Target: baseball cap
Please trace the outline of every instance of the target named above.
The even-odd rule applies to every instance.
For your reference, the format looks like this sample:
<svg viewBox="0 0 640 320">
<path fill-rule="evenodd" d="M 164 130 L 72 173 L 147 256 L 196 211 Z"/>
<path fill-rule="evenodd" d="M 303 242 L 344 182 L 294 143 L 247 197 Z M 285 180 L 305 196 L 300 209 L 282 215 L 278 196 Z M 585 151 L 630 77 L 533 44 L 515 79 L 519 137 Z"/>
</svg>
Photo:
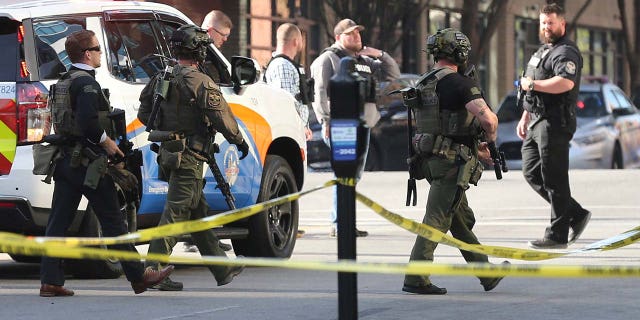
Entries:
<svg viewBox="0 0 640 320">
<path fill-rule="evenodd" d="M 364 26 L 356 24 L 353 20 L 349 19 L 343 19 L 335 25 L 334 30 L 334 35 L 339 35 L 344 33 L 348 33 L 356 29 L 360 30 L 361 31 L 365 29 Z"/>
</svg>

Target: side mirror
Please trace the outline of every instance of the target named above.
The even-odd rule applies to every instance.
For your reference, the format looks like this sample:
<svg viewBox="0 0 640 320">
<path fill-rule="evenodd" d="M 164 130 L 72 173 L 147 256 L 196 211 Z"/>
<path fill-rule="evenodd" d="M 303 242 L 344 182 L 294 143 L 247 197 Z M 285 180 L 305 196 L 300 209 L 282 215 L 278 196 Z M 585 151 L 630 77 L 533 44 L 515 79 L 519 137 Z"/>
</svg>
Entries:
<svg viewBox="0 0 640 320">
<path fill-rule="evenodd" d="M 259 65 L 256 60 L 247 57 L 237 56 L 233 56 L 231 59 L 232 73 L 231 75 L 233 83 L 234 91 L 236 94 L 240 92 L 241 86 L 249 85 L 257 82 L 260 78 L 261 71 Z"/>
</svg>

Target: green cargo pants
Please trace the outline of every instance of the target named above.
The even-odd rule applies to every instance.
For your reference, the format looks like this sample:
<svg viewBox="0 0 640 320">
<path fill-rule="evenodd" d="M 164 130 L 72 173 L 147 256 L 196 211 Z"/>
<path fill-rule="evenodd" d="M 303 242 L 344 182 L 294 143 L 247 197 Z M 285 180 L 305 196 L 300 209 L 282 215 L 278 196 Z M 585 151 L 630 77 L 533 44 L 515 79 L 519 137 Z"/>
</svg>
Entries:
<svg viewBox="0 0 640 320">
<path fill-rule="evenodd" d="M 183 153 L 179 168 L 175 169 L 159 166 L 159 170 L 162 170 L 169 183 L 167 199 L 159 224 L 161 225 L 204 218 L 208 215 L 209 207 L 204 197 L 202 171 L 203 173 L 203 162 L 196 159 L 188 153 Z M 202 256 L 226 256 L 225 252 L 219 247 L 219 240 L 212 230 L 207 230 L 190 234 Z M 158 254 L 171 254 L 174 246 L 177 242 L 177 238 L 173 236 L 155 239 L 150 242 L 148 252 Z M 229 267 L 220 265 L 213 265 L 208 267 L 217 280 L 222 280 L 229 272 Z M 157 262 L 147 261 L 146 266 L 159 267 Z"/>
<path fill-rule="evenodd" d="M 469 207 L 464 189 L 457 185 L 458 171 L 464 166 L 455 160 L 439 158 L 434 156 L 422 161 L 421 168 L 430 184 L 425 215 L 422 222 L 435 228 L 444 233 L 450 230 L 452 235 L 457 239 L 472 244 L 480 244 L 472 230 L 475 223 L 475 219 L 472 209 Z M 434 261 L 434 251 L 438 243 L 426 239 L 418 235 L 411 253 L 410 261 Z M 405 275 L 404 284 L 414 286 L 427 285 L 431 283 L 428 275 Z M 488 262 L 488 256 L 461 250 L 462 255 L 467 262 Z M 480 277 L 481 283 L 484 283 L 485 279 Z"/>
</svg>

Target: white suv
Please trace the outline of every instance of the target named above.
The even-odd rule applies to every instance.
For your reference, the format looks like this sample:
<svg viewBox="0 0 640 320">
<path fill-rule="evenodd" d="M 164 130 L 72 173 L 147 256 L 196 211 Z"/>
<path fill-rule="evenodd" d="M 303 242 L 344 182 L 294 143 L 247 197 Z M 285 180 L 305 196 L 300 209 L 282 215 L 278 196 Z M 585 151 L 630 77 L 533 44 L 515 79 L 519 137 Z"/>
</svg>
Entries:
<svg viewBox="0 0 640 320">
<path fill-rule="evenodd" d="M 47 123 L 47 90 L 70 65 L 64 46 L 66 35 L 84 28 L 94 31 L 103 49 L 102 67 L 98 69 L 96 78 L 103 88 L 108 89 L 112 106 L 126 111 L 128 137 L 140 151 L 137 165 L 129 168 L 139 179 L 139 199 L 130 199 L 130 195 L 123 195 L 122 208 L 134 202 L 136 214 L 129 228 L 143 228 L 156 226 L 166 198 L 167 184 L 157 179 L 156 154 L 151 151 L 144 126 L 136 119 L 140 92 L 151 76 L 164 68 L 165 63 L 161 56 L 172 56 L 166 41 L 181 24 L 192 23 L 184 14 L 169 6 L 147 2 L 55 1 L 37 1 L 0 6 L 0 140 L 0 230 L 30 235 L 42 235 L 47 222 L 53 187 L 40 181 L 43 177 L 33 175 L 32 144 L 40 140 Z M 237 150 L 217 134 L 217 140 L 221 150 L 216 155 L 217 163 L 230 185 L 237 207 L 243 207 L 298 191 L 302 188 L 306 166 L 306 146 L 302 122 L 296 112 L 293 98 L 256 81 L 260 78 L 257 63 L 249 58 L 234 57 L 231 63 L 211 45 L 208 58 L 219 73 L 219 84 L 236 117 L 246 141 L 250 144 L 250 156 L 238 162 Z M 290 257 L 295 244 L 298 221 L 298 202 L 292 202 L 268 210 L 245 220 L 215 230 L 221 238 L 231 238 L 236 254 L 252 256 Z M 83 277 L 109 277 L 119 275 L 118 263 L 96 261 L 87 268 L 87 261 L 73 264 L 72 272 Z M 85 200 L 68 234 L 91 236 L 100 234 L 99 226 Z M 207 169 L 205 193 L 212 211 L 219 212 L 228 210 L 224 197 L 217 188 L 211 172 Z M 31 257 L 12 255 L 15 260 L 36 260 Z"/>
</svg>

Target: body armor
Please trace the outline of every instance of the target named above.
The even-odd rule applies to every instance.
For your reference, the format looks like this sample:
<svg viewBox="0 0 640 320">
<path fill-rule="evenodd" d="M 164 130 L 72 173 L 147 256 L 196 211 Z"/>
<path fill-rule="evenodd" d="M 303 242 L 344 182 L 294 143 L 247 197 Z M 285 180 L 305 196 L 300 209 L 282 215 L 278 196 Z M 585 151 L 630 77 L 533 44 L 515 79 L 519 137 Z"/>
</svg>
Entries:
<svg viewBox="0 0 640 320">
<path fill-rule="evenodd" d="M 188 88 L 186 83 L 185 76 L 192 73 L 197 76 L 207 77 L 193 69 L 178 65 L 174 67 L 169 86 L 169 90 L 167 99 L 161 102 L 160 107 L 158 130 L 165 131 L 179 132 L 183 133 L 185 137 L 198 136 L 204 137 L 208 136 L 207 126 L 205 121 L 203 112 L 199 109 L 193 91 Z"/>
<path fill-rule="evenodd" d="M 551 51 L 550 46 L 546 45 L 539 48 L 532 56 L 527 65 L 524 76 L 534 80 L 547 79 L 553 76 L 553 72 L 546 72 L 542 66 L 546 58 Z M 535 93 L 525 95 L 524 100 L 522 105 L 525 110 L 540 116 L 545 116 L 545 106 L 539 95 Z"/>
<path fill-rule="evenodd" d="M 457 111 L 447 110 L 441 110 L 436 90 L 437 84 L 444 76 L 456 72 L 448 68 L 440 68 L 432 71 L 425 76 L 418 87 L 420 91 L 421 100 L 417 108 L 414 109 L 416 120 L 416 132 L 434 135 L 441 135 L 449 137 L 464 136 L 473 136 L 477 135 L 479 129 L 478 124 L 473 115 L 464 108 Z"/>
<path fill-rule="evenodd" d="M 373 71 L 370 65 L 369 66 L 361 56 L 356 56 L 355 71 L 361 76 L 365 79 L 367 79 L 367 91 L 365 95 L 365 102 L 376 103 L 375 80 L 373 76 Z M 336 47 L 331 47 L 326 48 L 322 52 L 329 51 L 337 55 L 341 59 L 348 55 L 342 50 Z"/>
<path fill-rule="evenodd" d="M 299 77 L 299 93 L 295 97 L 295 99 L 305 105 L 310 105 L 314 100 L 314 78 L 308 78 L 305 72 L 304 67 L 288 57 L 288 56 L 283 54 L 279 54 L 271 58 L 271 59 L 264 70 L 268 69 L 269 65 L 274 59 L 281 58 L 285 59 L 288 61 L 297 69 Z M 266 77 L 264 80 L 266 81 Z"/>
<path fill-rule="evenodd" d="M 56 133 L 67 136 L 78 137 L 82 136 L 75 119 L 74 112 L 71 103 L 70 91 L 69 90 L 71 85 L 74 80 L 80 77 L 92 77 L 88 72 L 81 70 L 71 70 L 63 75 L 59 81 L 53 86 L 52 93 L 53 91 L 52 118 L 53 126 Z M 108 117 L 111 109 L 108 99 L 101 90 L 98 94 L 100 98 L 98 115 L 100 124 L 108 136 L 113 138 L 114 133 L 111 121 Z"/>
</svg>

